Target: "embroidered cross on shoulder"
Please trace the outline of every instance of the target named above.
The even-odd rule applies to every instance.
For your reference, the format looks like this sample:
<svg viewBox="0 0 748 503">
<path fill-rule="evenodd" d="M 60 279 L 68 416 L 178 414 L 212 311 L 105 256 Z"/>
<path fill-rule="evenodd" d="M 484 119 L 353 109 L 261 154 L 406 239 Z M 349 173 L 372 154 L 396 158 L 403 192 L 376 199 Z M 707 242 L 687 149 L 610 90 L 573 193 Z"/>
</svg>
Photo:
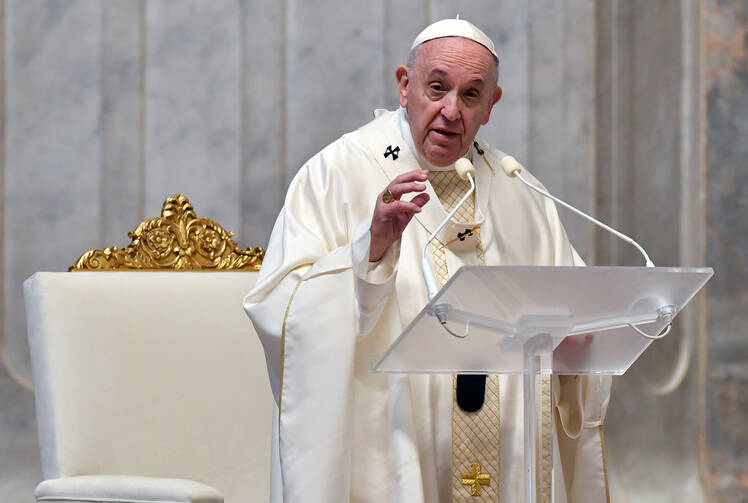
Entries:
<svg viewBox="0 0 748 503">
<path fill-rule="evenodd" d="M 392 160 L 397 160 L 399 156 L 400 147 L 398 146 L 393 147 L 392 145 L 389 145 L 385 151 L 384 153 L 384 157 L 386 158 L 390 155 L 392 155 Z"/>
</svg>

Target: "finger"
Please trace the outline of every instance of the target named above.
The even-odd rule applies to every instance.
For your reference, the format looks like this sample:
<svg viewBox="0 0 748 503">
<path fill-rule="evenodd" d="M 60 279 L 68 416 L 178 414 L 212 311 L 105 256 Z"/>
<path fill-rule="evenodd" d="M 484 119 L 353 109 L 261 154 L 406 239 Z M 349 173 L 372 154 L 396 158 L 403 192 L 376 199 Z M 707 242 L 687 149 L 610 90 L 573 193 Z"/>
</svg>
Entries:
<svg viewBox="0 0 748 503">
<path fill-rule="evenodd" d="M 405 194 L 413 192 L 421 192 L 426 189 L 426 185 L 421 183 L 415 182 L 402 182 L 404 183 L 390 184 L 388 187 L 395 199 L 399 199 Z"/>
<path fill-rule="evenodd" d="M 417 205 L 422 208 L 425 204 L 429 201 L 430 197 L 429 195 L 425 193 L 421 193 L 421 194 L 416 195 L 410 202 Z"/>
<path fill-rule="evenodd" d="M 415 181 L 419 181 L 424 182 L 428 179 L 430 173 L 426 170 L 416 169 L 398 176 L 393 179 L 390 185 L 394 184 L 411 182 Z"/>
<path fill-rule="evenodd" d="M 381 209 L 380 218 L 389 219 L 400 213 L 417 213 L 421 212 L 421 206 L 410 201 L 396 200 L 391 203 L 382 205 L 379 209 Z"/>
</svg>

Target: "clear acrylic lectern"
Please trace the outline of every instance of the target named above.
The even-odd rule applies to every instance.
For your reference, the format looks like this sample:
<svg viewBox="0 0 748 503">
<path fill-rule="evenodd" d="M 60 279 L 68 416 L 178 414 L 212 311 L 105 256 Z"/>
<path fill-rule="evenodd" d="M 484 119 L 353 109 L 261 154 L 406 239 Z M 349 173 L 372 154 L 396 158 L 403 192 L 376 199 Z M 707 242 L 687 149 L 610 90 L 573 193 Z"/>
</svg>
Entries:
<svg viewBox="0 0 748 503">
<path fill-rule="evenodd" d="M 666 335 L 672 321 L 714 273 L 711 268 L 463 266 L 432 299 L 374 366 L 374 371 L 392 373 L 495 374 L 524 374 L 525 501 L 534 503 L 536 499 L 536 439 L 537 433 L 535 387 L 535 374 L 623 374 L 653 340 Z M 562 343 L 567 336 L 577 336 Z"/>
</svg>

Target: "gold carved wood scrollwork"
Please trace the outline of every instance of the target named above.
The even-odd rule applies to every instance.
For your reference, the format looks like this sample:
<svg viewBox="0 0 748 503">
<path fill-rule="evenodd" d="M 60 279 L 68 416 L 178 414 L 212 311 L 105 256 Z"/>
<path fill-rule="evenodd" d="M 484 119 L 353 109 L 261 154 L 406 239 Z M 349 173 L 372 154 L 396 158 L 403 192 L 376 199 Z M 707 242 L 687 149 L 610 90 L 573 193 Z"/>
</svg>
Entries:
<svg viewBox="0 0 748 503">
<path fill-rule="evenodd" d="M 97 270 L 233 270 L 259 271 L 265 252 L 261 247 L 242 249 L 232 240 L 233 232 L 229 232 L 212 219 L 197 217 L 193 207 L 188 198 L 179 194 L 175 194 L 164 201 L 160 217 L 150 218 L 140 223 L 136 229 L 128 234 L 132 241 L 125 249 L 109 247 L 102 250 L 96 249 L 85 252 L 69 270 L 74 271 Z"/>
</svg>

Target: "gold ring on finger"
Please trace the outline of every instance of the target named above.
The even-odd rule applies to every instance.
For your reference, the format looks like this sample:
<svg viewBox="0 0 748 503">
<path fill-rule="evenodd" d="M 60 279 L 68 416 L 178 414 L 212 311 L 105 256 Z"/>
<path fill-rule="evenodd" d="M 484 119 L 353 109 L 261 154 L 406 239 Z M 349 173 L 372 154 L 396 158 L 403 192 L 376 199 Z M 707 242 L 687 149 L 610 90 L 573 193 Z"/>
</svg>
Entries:
<svg viewBox="0 0 748 503">
<path fill-rule="evenodd" d="M 388 204 L 394 201 L 395 199 L 392 193 L 389 188 L 383 192 L 382 197 L 382 201 L 387 204 Z"/>
</svg>

